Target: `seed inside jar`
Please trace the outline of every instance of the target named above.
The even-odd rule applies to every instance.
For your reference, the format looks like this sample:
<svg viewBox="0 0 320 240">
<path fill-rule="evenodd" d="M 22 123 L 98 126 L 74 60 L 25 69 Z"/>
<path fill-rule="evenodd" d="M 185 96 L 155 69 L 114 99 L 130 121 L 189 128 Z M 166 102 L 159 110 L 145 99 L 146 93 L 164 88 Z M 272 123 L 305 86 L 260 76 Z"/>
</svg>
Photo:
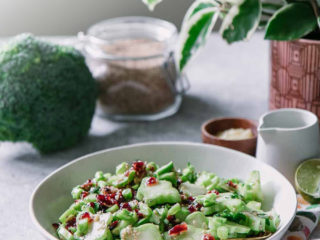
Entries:
<svg viewBox="0 0 320 240">
<path fill-rule="evenodd" d="M 99 76 L 97 76 L 99 83 L 99 106 L 106 112 L 112 114 L 150 114 L 163 111 L 173 103 L 175 99 L 173 88 L 174 83 L 171 83 L 163 66 L 167 58 L 162 54 L 166 51 L 164 43 L 149 39 L 125 39 L 117 40 L 100 48 L 108 54 L 116 58 L 121 56 L 121 60 L 106 60 L 103 63 L 105 67 L 105 71 L 100 72 Z M 101 66 L 101 60 L 95 67 Z M 169 64 L 173 65 L 173 62 Z"/>
</svg>

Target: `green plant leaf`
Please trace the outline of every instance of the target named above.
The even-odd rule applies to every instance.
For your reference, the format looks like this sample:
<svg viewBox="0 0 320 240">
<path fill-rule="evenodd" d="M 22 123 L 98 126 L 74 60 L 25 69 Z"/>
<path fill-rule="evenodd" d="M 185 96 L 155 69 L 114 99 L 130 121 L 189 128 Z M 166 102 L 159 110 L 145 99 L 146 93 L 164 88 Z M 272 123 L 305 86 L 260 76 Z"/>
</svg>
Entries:
<svg viewBox="0 0 320 240">
<path fill-rule="evenodd" d="M 282 7 L 283 7 L 284 4 L 275 3 L 267 2 L 262 2 L 262 9 L 266 11 L 272 12 L 276 11 Z"/>
<path fill-rule="evenodd" d="M 162 0 L 142 0 L 149 8 L 150 11 L 153 11 L 156 5 L 160 3 Z"/>
<path fill-rule="evenodd" d="M 320 1 L 318 0 L 310 0 L 311 7 L 313 8 L 314 13 L 317 20 L 318 27 L 320 30 Z"/>
<path fill-rule="evenodd" d="M 209 4 L 214 1 L 208 0 L 200 0 L 191 6 L 186 15 L 183 22 L 176 54 L 176 61 L 180 71 L 183 71 L 191 59 L 206 42 L 219 15 L 219 7 L 211 7 L 214 6 Z"/>
<path fill-rule="evenodd" d="M 223 38 L 229 43 L 231 43 L 249 38 L 258 26 L 260 20 L 261 14 L 261 2 L 258 0 L 242 0 L 232 6 L 228 13 L 224 19 L 221 27 L 220 32 Z"/>
<path fill-rule="evenodd" d="M 269 20 L 261 20 L 259 23 L 259 28 L 263 28 L 267 25 L 268 21 Z"/>
<path fill-rule="evenodd" d="M 275 40 L 285 41 L 298 39 L 308 34 L 314 30 L 317 26 L 317 20 L 315 16 L 312 8 L 310 4 L 306 3 L 292 3 L 285 6 L 275 13 L 268 23 L 265 36 L 266 39 Z"/>
<path fill-rule="evenodd" d="M 184 18 L 184 22 L 190 20 L 190 18 L 200 11 L 206 9 L 214 7 L 218 7 L 219 5 L 213 0 L 196 0 L 189 8 Z"/>
</svg>

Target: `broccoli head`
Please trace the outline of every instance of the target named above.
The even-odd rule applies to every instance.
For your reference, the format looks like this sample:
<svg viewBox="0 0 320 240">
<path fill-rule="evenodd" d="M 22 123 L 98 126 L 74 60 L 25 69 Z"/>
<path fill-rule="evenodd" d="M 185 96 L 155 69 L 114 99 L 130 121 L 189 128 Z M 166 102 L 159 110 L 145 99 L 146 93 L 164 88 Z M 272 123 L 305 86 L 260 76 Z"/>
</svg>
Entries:
<svg viewBox="0 0 320 240">
<path fill-rule="evenodd" d="M 0 50 L 0 141 L 10 141 L 15 142 L 26 141 L 30 143 L 41 152 L 46 153 L 64 149 L 73 146 L 86 136 L 90 127 L 95 108 L 96 94 L 96 84 L 89 70 L 81 53 L 72 47 L 56 45 L 38 39 L 30 35 L 24 34 L 15 38 L 3 46 Z"/>
</svg>

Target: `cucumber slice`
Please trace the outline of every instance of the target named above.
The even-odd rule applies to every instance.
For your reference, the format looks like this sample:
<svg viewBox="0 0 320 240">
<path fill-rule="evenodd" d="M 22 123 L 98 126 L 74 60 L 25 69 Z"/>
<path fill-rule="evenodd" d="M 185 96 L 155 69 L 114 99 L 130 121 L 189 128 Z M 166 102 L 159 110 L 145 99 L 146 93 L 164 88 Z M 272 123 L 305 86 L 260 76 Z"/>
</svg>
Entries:
<svg viewBox="0 0 320 240">
<path fill-rule="evenodd" d="M 75 199 L 80 199 L 81 194 L 84 190 L 79 187 L 81 186 L 76 186 L 78 187 L 73 188 L 71 194 L 73 198 L 73 199 L 77 200 Z"/>
<path fill-rule="evenodd" d="M 265 231 L 266 223 L 266 219 L 262 218 L 259 217 L 247 212 L 244 212 L 246 213 L 242 213 L 247 217 L 247 221 L 246 225 L 251 228 L 254 232 L 263 232 Z"/>
<path fill-rule="evenodd" d="M 108 226 L 111 222 L 113 218 L 111 213 L 105 213 L 101 214 L 97 214 L 92 218 L 94 219 L 92 223 L 89 226 L 88 233 L 81 239 L 86 240 L 111 240 L 112 238 L 112 236 L 110 230 L 109 231 Z"/>
<path fill-rule="evenodd" d="M 216 231 L 218 227 L 224 225 L 227 221 L 227 219 L 226 218 L 218 217 L 215 216 L 213 217 L 208 218 L 209 222 L 208 226 L 210 230 Z"/>
<path fill-rule="evenodd" d="M 96 202 L 97 200 L 97 194 L 90 194 L 84 198 L 84 201 L 88 203 L 91 202 Z"/>
<path fill-rule="evenodd" d="M 162 240 L 161 233 L 160 235 L 159 227 L 153 224 L 147 223 L 149 224 L 145 224 L 138 227 L 133 228 L 130 226 L 122 230 L 120 236 L 121 236 L 121 240 Z"/>
<path fill-rule="evenodd" d="M 167 181 L 161 180 L 157 183 L 151 186 L 147 185 L 147 182 L 149 178 L 148 177 L 143 179 L 141 184 L 137 192 L 136 198 L 140 201 L 144 201 L 149 207 L 161 204 L 169 203 L 173 204 L 181 202 L 181 198 L 179 193 L 177 189 L 172 186 L 172 183 Z"/>
<path fill-rule="evenodd" d="M 209 187 L 208 186 L 218 182 L 219 179 L 215 174 L 206 172 L 204 171 L 205 172 L 201 172 L 198 177 L 196 182 L 195 183 L 196 185 L 200 185 L 205 187 Z"/>
<path fill-rule="evenodd" d="M 250 209 L 254 211 L 258 211 L 261 210 L 261 202 L 253 201 L 251 201 L 247 203 L 246 206 Z"/>
<path fill-rule="evenodd" d="M 72 217 L 76 216 L 78 212 L 79 211 L 75 210 L 73 205 L 72 205 L 59 217 L 59 221 L 64 224 L 65 222 L 66 224 L 66 221 Z"/>
<path fill-rule="evenodd" d="M 176 213 L 176 219 L 177 219 L 181 222 L 183 222 L 190 213 L 188 209 L 189 208 L 183 207 L 182 207 L 180 211 Z"/>
<path fill-rule="evenodd" d="M 199 228 L 204 229 L 208 229 L 208 220 L 203 213 L 199 212 L 195 212 L 186 217 L 185 222 L 189 225 Z"/>
<path fill-rule="evenodd" d="M 228 221 L 227 222 L 224 226 L 226 226 L 228 228 L 229 232 L 229 234 L 249 234 L 250 230 L 250 228 L 246 226 L 238 224 Z"/>
<path fill-rule="evenodd" d="M 268 231 L 272 233 L 276 232 L 278 227 L 280 223 L 280 216 L 276 213 L 273 211 L 272 210 L 269 214 L 268 218 L 266 220 L 266 231 Z"/>
<path fill-rule="evenodd" d="M 221 200 L 221 204 L 231 211 L 232 212 L 236 213 L 239 212 L 243 211 L 245 209 L 245 205 L 244 202 L 239 199 L 226 199 L 222 201 Z"/>
<path fill-rule="evenodd" d="M 178 235 L 172 236 L 168 235 L 170 234 L 165 234 L 165 239 L 168 240 L 190 240 L 192 239 L 199 240 L 203 239 L 203 237 L 205 234 L 205 230 L 203 229 L 197 228 L 191 225 L 187 225 L 187 231 L 184 232 Z"/>
<path fill-rule="evenodd" d="M 206 194 L 207 191 L 206 188 L 200 185 L 193 184 L 189 182 L 185 182 L 180 185 L 180 191 L 186 195 L 187 196 L 193 196 L 193 197 Z"/>
<path fill-rule="evenodd" d="M 125 162 L 124 162 L 120 164 L 116 167 L 116 175 L 120 175 L 124 174 L 128 169 L 129 171 L 129 164 Z"/>
<path fill-rule="evenodd" d="M 179 203 L 178 203 L 174 205 L 168 210 L 168 215 L 171 215 L 172 216 L 179 212 L 181 209 L 181 207 Z"/>
<path fill-rule="evenodd" d="M 252 171 L 249 178 L 246 182 L 245 184 L 239 184 L 238 187 L 238 193 L 243 196 L 243 198 L 247 201 L 255 201 L 262 202 L 263 198 L 262 189 L 261 191 L 260 175 L 259 171 Z"/>
<path fill-rule="evenodd" d="M 229 232 L 227 227 L 225 226 L 221 226 L 217 228 L 217 234 L 218 238 L 223 239 L 228 239 Z"/>
<path fill-rule="evenodd" d="M 214 218 L 209 218 L 209 229 L 219 237 L 219 238 L 224 239 L 236 237 L 240 235 L 243 236 L 243 235 L 247 235 L 249 234 L 251 229 L 249 227 L 235 223 L 229 221 L 228 222 L 226 218 L 218 217 L 212 217 Z"/>
<path fill-rule="evenodd" d="M 74 238 L 72 234 L 65 228 L 62 226 L 60 226 L 57 231 L 59 238 L 63 240 L 74 240 Z"/>
<path fill-rule="evenodd" d="M 89 223 L 87 218 L 85 218 L 80 220 L 79 220 L 77 224 L 77 228 L 76 235 L 82 236 L 86 234 L 87 234 L 89 227 Z"/>
</svg>

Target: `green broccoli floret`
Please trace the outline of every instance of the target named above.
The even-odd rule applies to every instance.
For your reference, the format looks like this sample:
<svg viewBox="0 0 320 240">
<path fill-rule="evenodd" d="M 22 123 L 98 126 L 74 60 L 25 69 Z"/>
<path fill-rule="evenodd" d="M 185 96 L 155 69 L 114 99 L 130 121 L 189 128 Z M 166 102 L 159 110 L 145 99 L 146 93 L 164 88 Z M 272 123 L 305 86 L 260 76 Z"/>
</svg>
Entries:
<svg viewBox="0 0 320 240">
<path fill-rule="evenodd" d="M 96 84 L 89 70 L 81 53 L 72 47 L 56 45 L 40 40 L 28 34 L 24 34 L 17 37 L 5 45 L 0 50 L 0 140 L 17 142 L 26 141 L 30 143 L 41 152 L 46 153 L 67 148 L 73 146 L 86 136 L 90 127 L 95 108 L 96 94 L 97 93 Z"/>
</svg>

